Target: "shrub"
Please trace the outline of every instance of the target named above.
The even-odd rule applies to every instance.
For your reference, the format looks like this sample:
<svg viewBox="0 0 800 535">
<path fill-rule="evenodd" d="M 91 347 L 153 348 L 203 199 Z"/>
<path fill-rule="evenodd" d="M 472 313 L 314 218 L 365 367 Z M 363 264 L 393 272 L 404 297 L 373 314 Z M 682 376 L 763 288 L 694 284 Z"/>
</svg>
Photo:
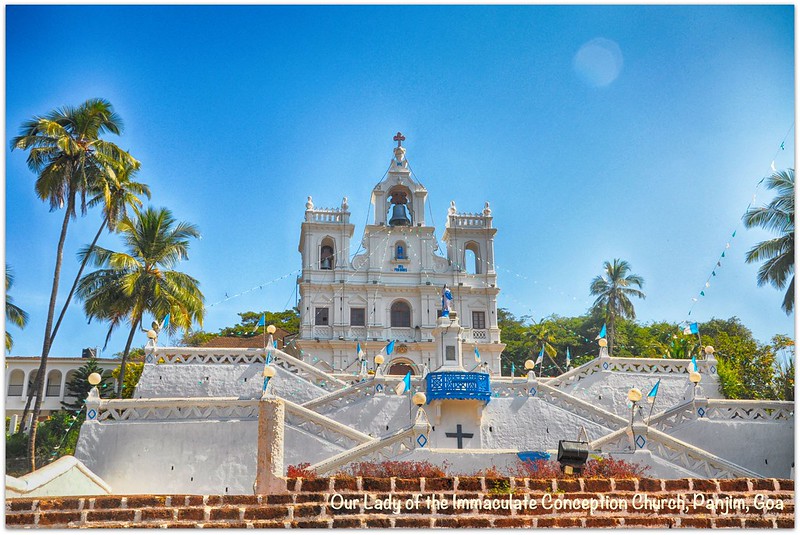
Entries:
<svg viewBox="0 0 800 535">
<path fill-rule="evenodd" d="M 311 463 L 302 463 L 298 465 L 289 465 L 287 469 L 287 478 L 302 478 L 305 480 L 317 479 L 317 475 L 315 471 L 307 469 Z"/>
<path fill-rule="evenodd" d="M 650 466 L 642 466 L 638 464 L 616 459 L 610 456 L 606 458 L 592 458 L 585 464 L 581 473 L 567 474 L 563 473 L 559 463 L 553 460 L 544 460 L 521 462 L 512 475 L 516 477 L 525 477 L 541 479 L 573 479 L 578 477 L 587 478 L 605 478 L 626 479 L 646 477 Z"/>
<path fill-rule="evenodd" d="M 354 463 L 350 465 L 337 475 L 342 476 L 354 476 L 384 478 L 394 477 L 405 478 L 432 477 L 444 477 L 446 474 L 443 469 L 426 461 L 384 461 L 379 463 L 367 462 Z"/>
</svg>

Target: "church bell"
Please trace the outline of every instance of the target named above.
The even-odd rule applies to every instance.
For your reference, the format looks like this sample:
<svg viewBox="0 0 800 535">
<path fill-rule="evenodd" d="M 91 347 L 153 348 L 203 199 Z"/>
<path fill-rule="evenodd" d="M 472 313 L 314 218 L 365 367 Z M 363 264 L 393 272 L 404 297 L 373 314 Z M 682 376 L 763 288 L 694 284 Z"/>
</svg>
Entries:
<svg viewBox="0 0 800 535">
<path fill-rule="evenodd" d="M 389 222 L 389 226 L 411 226 L 411 221 L 409 215 L 408 217 L 407 208 L 402 204 L 394 204 L 392 207 L 392 215 Z"/>
</svg>

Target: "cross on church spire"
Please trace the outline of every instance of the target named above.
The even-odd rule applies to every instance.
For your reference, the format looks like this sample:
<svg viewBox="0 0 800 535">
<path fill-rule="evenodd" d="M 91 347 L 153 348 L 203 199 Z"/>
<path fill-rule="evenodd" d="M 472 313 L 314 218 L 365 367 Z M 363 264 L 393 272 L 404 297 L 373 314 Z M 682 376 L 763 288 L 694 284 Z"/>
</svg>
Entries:
<svg viewBox="0 0 800 535">
<path fill-rule="evenodd" d="M 397 141 L 399 147 L 403 146 L 402 145 L 402 141 L 405 141 L 405 136 L 403 136 L 401 132 L 398 131 L 396 135 L 393 138 L 394 141 Z"/>
</svg>

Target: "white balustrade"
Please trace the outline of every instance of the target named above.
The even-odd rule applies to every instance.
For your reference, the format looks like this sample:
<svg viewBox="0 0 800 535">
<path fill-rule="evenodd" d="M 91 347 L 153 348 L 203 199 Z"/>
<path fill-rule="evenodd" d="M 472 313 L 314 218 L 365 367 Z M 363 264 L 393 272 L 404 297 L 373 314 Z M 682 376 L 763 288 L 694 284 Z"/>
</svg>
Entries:
<svg viewBox="0 0 800 535">
<path fill-rule="evenodd" d="M 406 429 L 398 431 L 378 440 L 364 444 L 343 452 L 323 461 L 317 463 L 308 467 L 308 469 L 322 475 L 332 472 L 355 462 L 380 462 L 394 459 L 414 449 L 415 445 L 415 438 L 420 431 L 416 425 Z"/>
<path fill-rule="evenodd" d="M 280 350 L 274 348 L 269 350 L 264 348 L 252 349 L 230 348 L 196 348 L 166 347 L 156 349 L 145 357 L 146 364 L 170 365 L 183 364 L 241 364 L 264 363 L 267 350 L 272 356 L 274 365 L 296 374 L 300 377 L 329 391 L 333 391 L 345 387 L 347 383 L 315 367 Z"/>
</svg>

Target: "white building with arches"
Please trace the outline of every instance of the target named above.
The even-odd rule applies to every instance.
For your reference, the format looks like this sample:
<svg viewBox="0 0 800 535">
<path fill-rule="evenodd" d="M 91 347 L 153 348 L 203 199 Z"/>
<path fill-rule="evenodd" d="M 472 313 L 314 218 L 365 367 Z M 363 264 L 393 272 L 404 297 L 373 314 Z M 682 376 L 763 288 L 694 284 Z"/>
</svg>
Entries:
<svg viewBox="0 0 800 535">
<path fill-rule="evenodd" d="M 40 363 L 40 356 L 7 356 L 5 360 L 5 383 L 6 387 L 5 406 L 5 416 L 10 419 L 7 428 L 16 429 L 25 406 L 28 394 L 34 387 Z M 61 402 L 74 403 L 74 398 L 67 397 L 66 386 L 78 369 L 86 363 L 87 359 L 75 357 L 48 357 L 47 374 L 45 382 L 44 397 L 41 406 L 40 418 L 44 419 L 54 412 L 62 409 Z M 113 359 L 98 359 L 98 364 L 101 368 L 110 372 L 118 366 L 121 361 L 118 357 Z"/>
<path fill-rule="evenodd" d="M 302 258 L 302 272 L 298 279 L 299 286 L 301 323 L 296 345 L 306 359 L 325 370 L 340 373 L 359 372 L 357 343 L 370 359 L 392 340 L 396 340 L 395 351 L 385 360 L 388 374 L 421 374 L 424 365 L 432 372 L 447 363 L 438 361 L 433 334 L 442 307 L 441 297 L 444 284 L 449 287 L 454 298 L 453 311 L 457 313 L 461 327 L 460 335 L 470 358 L 464 359 L 467 370 L 484 361 L 491 373 L 500 375 L 500 354 L 504 348 L 497 323 L 497 285 L 494 261 L 494 237 L 497 231 L 492 225 L 492 214 L 487 201 L 481 213 L 459 213 L 453 201 L 448 210 L 443 239 L 447 249 L 441 252 L 434 227 L 426 222 L 427 190 L 412 174 L 402 146 L 403 137 L 399 132 L 394 140 L 398 143 L 385 178 L 374 187 L 371 194 L 372 220 L 366 227 L 358 251 L 350 258 L 351 242 L 354 232 L 346 196 L 338 208 L 317 208 L 309 196 L 301 229 L 299 248 Z M 481 359 L 472 358 L 476 347 Z"/>
</svg>

